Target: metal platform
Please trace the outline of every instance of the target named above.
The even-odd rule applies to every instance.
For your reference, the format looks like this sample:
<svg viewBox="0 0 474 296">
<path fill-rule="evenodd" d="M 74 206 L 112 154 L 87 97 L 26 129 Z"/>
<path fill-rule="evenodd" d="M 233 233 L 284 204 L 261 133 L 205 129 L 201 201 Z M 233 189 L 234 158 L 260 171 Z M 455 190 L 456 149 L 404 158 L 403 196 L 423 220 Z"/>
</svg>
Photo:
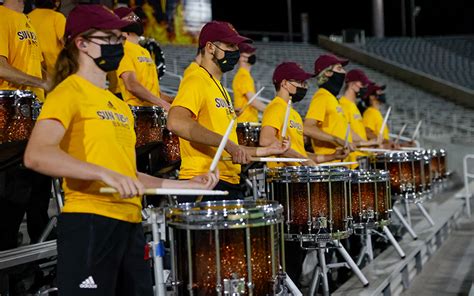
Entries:
<svg viewBox="0 0 474 296">
<path fill-rule="evenodd" d="M 411 212 L 414 229 L 418 236 L 418 240 L 414 240 L 407 234 L 404 235 L 400 245 L 406 254 L 405 259 L 401 259 L 393 248 L 388 248 L 376 258 L 373 262 L 361 270 L 368 279 L 370 283 L 369 287 L 363 288 L 357 278 L 352 277 L 344 284 L 335 291 L 333 295 L 338 296 L 357 295 L 364 296 L 381 295 L 385 296 L 400 295 L 404 290 L 408 289 L 416 276 L 421 273 L 426 264 L 448 238 L 460 219 L 465 219 L 465 201 L 462 199 L 455 198 L 456 191 L 452 190 L 446 190 L 435 195 L 433 199 L 429 200 L 424 203 L 425 207 L 433 218 L 436 226 L 430 226 L 420 213 L 412 206 Z"/>
</svg>

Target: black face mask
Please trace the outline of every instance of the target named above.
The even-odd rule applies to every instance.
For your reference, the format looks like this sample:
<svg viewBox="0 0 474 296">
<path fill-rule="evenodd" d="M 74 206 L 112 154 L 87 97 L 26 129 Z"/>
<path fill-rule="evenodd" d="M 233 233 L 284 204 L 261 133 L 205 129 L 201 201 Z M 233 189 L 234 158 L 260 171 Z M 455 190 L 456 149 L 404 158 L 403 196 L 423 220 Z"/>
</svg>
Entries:
<svg viewBox="0 0 474 296">
<path fill-rule="evenodd" d="M 364 88 L 360 88 L 359 92 L 356 95 L 357 98 L 363 98 L 365 95 L 367 91 L 367 87 L 362 87 Z"/>
<path fill-rule="evenodd" d="M 305 96 L 307 92 L 307 88 L 300 87 L 296 87 L 296 92 L 294 94 L 290 94 L 292 102 L 295 103 L 299 102 L 304 99 Z"/>
<path fill-rule="evenodd" d="M 256 62 L 256 55 L 252 55 L 248 57 L 248 61 L 247 61 L 250 65 L 254 65 Z"/>
<path fill-rule="evenodd" d="M 240 52 L 239 50 L 231 51 L 224 50 L 220 48 L 216 45 L 214 44 L 216 47 L 223 51 L 224 51 L 224 57 L 221 59 L 217 59 L 214 54 L 214 56 L 216 60 L 218 65 L 222 72 L 223 73 L 233 70 L 235 66 L 238 62 L 240 58 Z"/>
<path fill-rule="evenodd" d="M 123 44 L 112 44 L 114 45 L 106 44 L 100 44 L 101 54 L 98 58 L 92 58 L 97 66 L 103 71 L 106 72 L 117 70 L 122 59 L 124 55 L 124 51 Z"/>
<path fill-rule="evenodd" d="M 382 103 L 385 104 L 386 102 L 386 98 L 385 94 L 382 94 L 378 95 L 377 99 Z"/>
<path fill-rule="evenodd" d="M 142 23 L 140 22 L 134 22 L 122 29 L 123 32 L 128 32 L 137 34 L 138 36 L 142 36 L 144 33 L 144 28 Z"/>
<path fill-rule="evenodd" d="M 341 73 L 335 72 L 333 70 L 333 76 L 329 77 L 328 81 L 320 86 L 321 88 L 325 88 L 327 90 L 336 97 L 339 93 L 343 85 L 345 77 L 345 73 Z"/>
</svg>

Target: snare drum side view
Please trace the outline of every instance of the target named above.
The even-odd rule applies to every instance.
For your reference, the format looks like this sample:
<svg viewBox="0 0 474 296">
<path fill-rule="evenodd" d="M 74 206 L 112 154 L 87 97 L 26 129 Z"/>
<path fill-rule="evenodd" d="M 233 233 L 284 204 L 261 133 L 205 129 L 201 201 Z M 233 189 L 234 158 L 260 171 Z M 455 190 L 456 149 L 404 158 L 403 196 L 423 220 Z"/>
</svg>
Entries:
<svg viewBox="0 0 474 296">
<path fill-rule="evenodd" d="M 377 169 L 388 171 L 390 175 L 391 191 L 394 194 L 399 196 L 413 193 L 415 190 L 415 179 L 413 169 L 413 158 L 411 153 L 407 152 L 390 152 L 377 155 L 375 160 Z"/>
<path fill-rule="evenodd" d="M 238 141 L 239 145 L 241 145 L 253 147 L 257 147 L 259 142 L 260 132 L 261 128 L 261 124 L 260 123 L 248 122 L 242 122 L 237 124 L 237 131 Z"/>
<path fill-rule="evenodd" d="M 183 283 L 174 288 L 178 295 L 278 295 L 280 288 L 277 280 L 281 265 L 284 271 L 284 258 L 281 254 L 282 237 L 281 232 L 283 226 L 282 207 L 275 202 L 263 201 L 220 201 L 213 202 L 181 204 L 168 210 L 167 215 L 168 224 L 170 235 L 173 278 Z"/>
<path fill-rule="evenodd" d="M 390 189 L 390 177 L 388 171 L 372 170 L 351 171 L 351 180 L 350 193 L 351 199 L 349 205 L 349 211 L 352 216 L 354 229 L 367 227 L 372 228 L 376 226 L 384 226 L 390 224 L 390 215 L 392 207 Z"/>
<path fill-rule="evenodd" d="M 434 181 L 440 181 L 447 177 L 447 160 L 446 162 L 447 155 L 446 150 L 442 149 L 435 149 L 431 150 L 431 166 L 433 178 Z"/>
<path fill-rule="evenodd" d="M 0 143 L 8 142 L 25 141 L 30 137 L 34 124 L 33 109 L 41 105 L 36 102 L 36 96 L 32 91 L 14 90 L 0 90 Z"/>
<path fill-rule="evenodd" d="M 144 146 L 144 145 L 152 143 L 157 143 L 162 141 L 164 124 L 164 110 L 157 106 L 130 106 L 132 112 L 135 120 L 135 130 L 137 139 L 136 142 L 136 147 Z"/>
<path fill-rule="evenodd" d="M 294 241 L 323 242 L 346 238 L 351 234 L 348 210 L 348 189 L 350 178 L 350 170 L 343 168 L 329 168 L 301 166 L 283 167 L 269 169 L 267 173 L 267 182 L 269 182 L 267 197 L 271 200 L 277 201 L 283 205 L 285 220 L 285 236 L 286 240 Z"/>
</svg>

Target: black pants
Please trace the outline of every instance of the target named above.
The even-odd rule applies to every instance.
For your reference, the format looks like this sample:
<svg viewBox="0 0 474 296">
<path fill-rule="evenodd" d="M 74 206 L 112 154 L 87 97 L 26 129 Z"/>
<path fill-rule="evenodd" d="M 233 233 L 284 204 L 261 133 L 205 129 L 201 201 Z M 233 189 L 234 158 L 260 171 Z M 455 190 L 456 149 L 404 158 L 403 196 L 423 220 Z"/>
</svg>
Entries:
<svg viewBox="0 0 474 296">
<path fill-rule="evenodd" d="M 219 180 L 218 184 L 215 186 L 214 190 L 228 191 L 229 193 L 228 195 L 216 196 L 203 196 L 202 200 L 203 202 L 208 201 L 231 200 L 243 199 L 244 195 L 242 189 L 239 184 L 235 184 L 229 183 L 225 181 Z M 178 196 L 178 202 L 181 203 L 191 202 L 195 202 L 198 196 Z"/>
<path fill-rule="evenodd" d="M 64 213 L 59 216 L 58 227 L 58 283 L 59 295 L 68 296 L 85 295 L 116 296 L 150 296 L 153 294 L 150 265 L 144 260 L 145 241 L 141 223 L 131 223 L 93 214 L 71 213 Z"/>
<path fill-rule="evenodd" d="M 37 242 L 49 221 L 48 210 L 51 193 L 51 179 L 48 177 L 24 168 L 17 167 L 9 170 L 0 175 L 2 188 L 0 198 L 0 251 L 18 247 L 18 235 L 20 226 L 26 212 L 27 218 L 27 228 L 31 243 Z"/>
</svg>

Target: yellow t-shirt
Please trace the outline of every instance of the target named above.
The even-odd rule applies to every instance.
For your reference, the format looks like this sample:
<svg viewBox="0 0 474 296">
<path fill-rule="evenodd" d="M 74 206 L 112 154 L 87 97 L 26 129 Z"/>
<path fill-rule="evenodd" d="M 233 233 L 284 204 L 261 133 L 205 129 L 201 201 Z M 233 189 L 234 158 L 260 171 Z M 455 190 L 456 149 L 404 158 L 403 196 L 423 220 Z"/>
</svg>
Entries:
<svg viewBox="0 0 474 296">
<path fill-rule="evenodd" d="M 284 121 L 288 104 L 285 100 L 280 97 L 275 97 L 272 101 L 266 108 L 263 114 L 262 123 L 262 127 L 269 126 L 275 128 L 277 131 L 277 138 L 281 141 L 281 134 L 283 129 Z M 304 146 L 303 123 L 302 119 L 299 113 L 292 107 L 290 111 L 289 119 L 287 129 L 287 136 L 289 136 L 291 143 L 291 149 L 292 149 L 306 157 L 308 156 Z M 298 163 L 268 163 L 269 167 L 286 165 L 290 166 L 301 165 Z"/>
<path fill-rule="evenodd" d="M 251 92 L 256 93 L 255 88 L 254 81 L 250 73 L 247 69 L 240 67 L 235 75 L 232 85 L 234 94 L 234 107 L 242 109 L 247 103 L 249 98 L 246 97 L 246 93 Z M 248 106 L 245 110 L 237 119 L 238 122 L 258 122 L 258 110 L 252 106 Z"/>
<path fill-rule="evenodd" d="M 72 75 L 59 84 L 48 96 L 43 106 L 38 120 L 51 119 L 58 120 L 65 128 L 66 132 L 60 144 L 61 149 L 76 159 L 101 166 L 130 177 L 136 178 L 135 142 L 134 121 L 131 111 L 128 105 L 113 95 L 110 91 L 99 88 L 78 75 Z M 115 194 L 99 194 L 99 188 L 107 185 L 98 181 L 88 181 L 69 178 L 65 178 L 63 184 L 65 195 L 65 205 L 62 212 L 91 213 L 129 222 L 137 223 L 141 221 L 141 201 L 140 197 L 124 199 Z"/>
<path fill-rule="evenodd" d="M 343 96 L 338 100 L 342 108 L 347 121 L 351 124 L 351 129 L 360 137 L 364 140 L 367 140 L 367 137 L 365 127 L 363 123 L 362 116 L 356 104 Z M 365 153 L 358 151 L 350 153 L 348 157 L 348 161 L 357 161 L 357 158 L 366 155 Z M 354 169 L 359 165 L 352 165 L 351 168 Z"/>
<path fill-rule="evenodd" d="M 160 90 L 158 76 L 156 66 L 149 52 L 144 48 L 137 44 L 125 40 L 124 47 L 124 56 L 120 63 L 119 67 L 116 72 L 118 79 L 118 85 L 124 101 L 128 104 L 134 106 L 153 106 L 153 104 L 135 97 L 135 96 L 126 89 L 123 80 L 119 77 L 125 72 L 134 72 L 139 83 L 157 97 L 160 97 Z"/>
<path fill-rule="evenodd" d="M 229 124 L 235 114 L 229 94 L 218 80 L 213 79 L 207 71 L 201 67 L 191 73 L 182 81 L 178 92 L 171 106 L 180 106 L 186 108 L 194 114 L 195 119 L 199 124 L 208 129 L 223 136 Z M 181 158 L 180 179 L 189 179 L 195 176 L 207 173 L 209 169 L 217 148 L 190 142 L 180 138 L 180 150 Z M 230 161 L 220 161 L 218 165 L 220 173 L 220 179 L 230 183 L 237 184 L 241 181 L 239 176 L 241 169 L 240 165 L 234 164 Z M 229 140 L 238 143 L 236 124 L 230 135 Z M 224 150 L 222 157 L 228 157 L 231 155 Z M 227 101 L 223 94 L 227 96 Z"/>
<path fill-rule="evenodd" d="M 344 140 L 345 138 L 348 122 L 338 101 L 330 92 L 323 88 L 319 88 L 319 90 L 315 93 L 313 97 L 306 115 L 306 119 L 313 119 L 322 122 L 321 130 L 329 134 Z M 312 140 L 312 145 L 315 153 L 318 154 L 325 155 L 334 153 L 336 150 L 334 145 L 324 142 Z M 352 143 L 352 138 L 349 133 L 349 142 Z"/>
<path fill-rule="evenodd" d="M 373 107 L 368 107 L 365 111 L 363 115 L 363 122 L 366 128 L 371 129 L 374 133 L 374 134 L 378 135 L 383 124 L 384 119 L 380 111 Z M 384 129 L 383 134 L 384 139 L 389 140 L 389 133 L 388 124 L 387 124 Z"/>
<path fill-rule="evenodd" d="M 19 13 L 4 6 L 0 6 L 0 56 L 6 57 L 8 63 L 13 67 L 29 75 L 42 78 L 41 63 L 43 59 L 38 38 L 36 32 L 29 19 L 25 14 Z M 36 95 L 38 100 L 44 101 L 44 93 L 43 89 L 20 85 L 4 80 L 0 79 L 0 90 L 32 90 Z"/>
<path fill-rule="evenodd" d="M 183 74 L 183 79 L 188 75 L 194 71 L 195 70 L 200 68 L 200 65 L 196 62 L 194 61 L 193 60 L 185 70 Z"/>
<path fill-rule="evenodd" d="M 40 40 L 40 47 L 44 57 L 47 73 L 51 78 L 54 74 L 55 64 L 58 56 L 63 47 L 62 42 L 64 36 L 66 19 L 64 15 L 51 9 L 38 8 L 31 11 L 28 15 L 38 35 L 38 39 Z"/>
</svg>

